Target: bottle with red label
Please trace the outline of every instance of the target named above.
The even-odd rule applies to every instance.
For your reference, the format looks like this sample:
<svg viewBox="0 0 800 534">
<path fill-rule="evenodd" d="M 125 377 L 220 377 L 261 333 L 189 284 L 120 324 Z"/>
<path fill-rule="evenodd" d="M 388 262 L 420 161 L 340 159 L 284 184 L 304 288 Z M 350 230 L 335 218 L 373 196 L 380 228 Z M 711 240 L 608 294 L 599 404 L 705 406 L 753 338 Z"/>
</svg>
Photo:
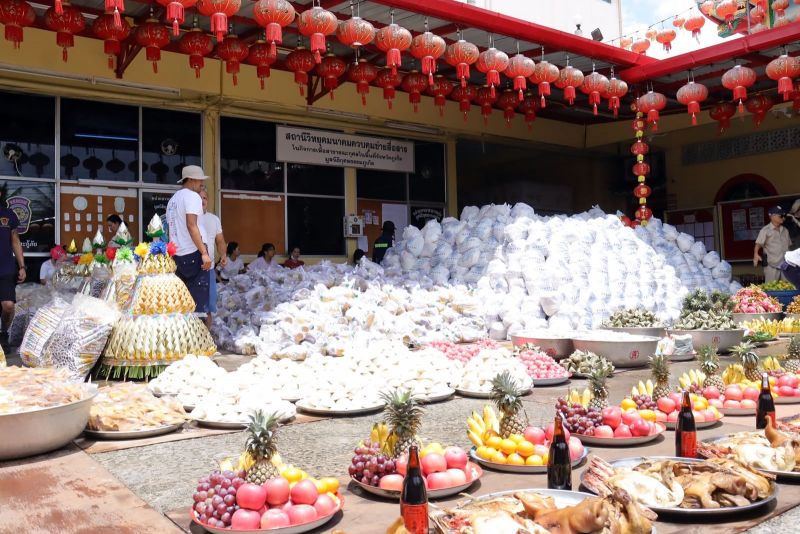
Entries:
<svg viewBox="0 0 800 534">
<path fill-rule="evenodd" d="M 690 395 L 688 391 L 684 391 L 680 410 L 678 416 L 675 435 L 676 457 L 696 458 L 697 454 L 697 435 L 695 422 L 692 410 Z"/>
<path fill-rule="evenodd" d="M 764 373 L 762 376 L 762 386 L 758 401 L 756 417 L 756 429 L 763 429 L 767 427 L 767 418 L 771 419 L 773 429 L 776 425 L 776 413 L 774 401 L 771 391 L 768 374 Z"/>
<path fill-rule="evenodd" d="M 411 445 L 409 452 L 406 475 L 403 481 L 401 497 L 401 514 L 406 530 L 411 534 L 429 534 L 428 501 L 426 488 L 420 465 L 420 460 L 417 445 Z"/>
</svg>

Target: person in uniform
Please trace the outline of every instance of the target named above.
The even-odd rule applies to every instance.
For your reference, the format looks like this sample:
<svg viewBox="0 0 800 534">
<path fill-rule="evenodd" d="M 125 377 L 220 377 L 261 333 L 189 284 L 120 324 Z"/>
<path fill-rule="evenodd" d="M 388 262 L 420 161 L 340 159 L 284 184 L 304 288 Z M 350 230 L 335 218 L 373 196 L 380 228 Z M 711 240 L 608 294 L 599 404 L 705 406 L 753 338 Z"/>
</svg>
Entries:
<svg viewBox="0 0 800 534">
<path fill-rule="evenodd" d="M 395 230 L 395 224 L 391 221 L 388 220 L 383 223 L 381 236 L 377 238 L 373 245 L 373 252 L 372 261 L 379 264 L 381 263 L 386 253 L 393 245 Z"/>
<path fill-rule="evenodd" d="M 778 268 L 784 261 L 785 253 L 789 250 L 790 242 L 789 232 L 783 225 L 785 214 L 783 208 L 776 206 L 769 209 L 770 223 L 763 227 L 756 238 L 754 250 L 753 265 L 756 266 L 763 261 L 765 262 L 764 273 L 766 283 L 785 279 L 783 272 Z M 762 249 L 767 258 L 762 257 Z"/>
<path fill-rule="evenodd" d="M 795 250 L 800 249 L 800 199 L 796 199 L 786 215 L 784 222 L 784 227 L 788 230 L 791 244 L 790 245 L 790 250 Z"/>
</svg>

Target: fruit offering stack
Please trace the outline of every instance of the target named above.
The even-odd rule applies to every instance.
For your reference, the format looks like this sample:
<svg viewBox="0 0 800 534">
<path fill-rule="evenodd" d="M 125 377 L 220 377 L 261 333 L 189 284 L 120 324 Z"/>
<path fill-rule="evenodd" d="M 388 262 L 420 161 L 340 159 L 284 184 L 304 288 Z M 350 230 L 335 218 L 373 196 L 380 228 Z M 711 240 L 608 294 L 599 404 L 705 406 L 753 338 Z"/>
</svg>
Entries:
<svg viewBox="0 0 800 534">
<path fill-rule="evenodd" d="M 519 351 L 517 356 L 525 365 L 528 371 L 529 376 L 535 380 L 564 378 L 568 378 L 572 375 L 568 371 L 552 358 L 542 351 L 537 347 L 531 347 L 525 346 Z"/>
<path fill-rule="evenodd" d="M 607 406 L 600 408 L 595 406 L 569 402 L 561 397 L 557 402 L 556 409 L 564 418 L 566 428 L 571 432 L 579 437 L 583 435 L 609 439 L 653 436 L 661 432 L 663 428 L 656 424 L 656 413 L 652 410 L 643 410 L 633 409 L 625 411 L 616 406 Z"/>
<path fill-rule="evenodd" d="M 648 395 L 639 395 L 624 399 L 619 406 L 625 413 L 635 411 L 644 419 L 651 420 L 655 417 L 655 421 L 661 423 L 676 423 L 681 406 L 682 396 L 677 392 L 671 392 L 666 396 L 655 401 Z M 710 400 L 700 395 L 692 393 L 690 395 L 695 423 L 714 422 L 721 419 L 722 415 L 716 407 L 712 405 Z M 709 386 L 708 391 L 717 390 Z"/>
<path fill-rule="evenodd" d="M 496 342 L 490 339 L 484 339 L 475 343 L 465 344 L 457 344 L 450 341 L 437 341 L 429 343 L 426 346 L 437 350 L 443 353 L 449 359 L 457 361 L 463 364 L 467 363 L 484 349 L 496 349 L 500 346 Z"/>
<path fill-rule="evenodd" d="M 777 313 L 781 312 L 781 304 L 773 297 L 767 295 L 764 290 L 754 285 L 740 289 L 732 298 L 735 304 L 734 313 Z"/>
<path fill-rule="evenodd" d="M 687 295 L 684 299 L 680 317 L 674 327 L 679 330 L 727 330 L 736 328 L 733 318 L 734 303 L 728 294 L 716 291 L 709 294 L 699 289 Z"/>
</svg>

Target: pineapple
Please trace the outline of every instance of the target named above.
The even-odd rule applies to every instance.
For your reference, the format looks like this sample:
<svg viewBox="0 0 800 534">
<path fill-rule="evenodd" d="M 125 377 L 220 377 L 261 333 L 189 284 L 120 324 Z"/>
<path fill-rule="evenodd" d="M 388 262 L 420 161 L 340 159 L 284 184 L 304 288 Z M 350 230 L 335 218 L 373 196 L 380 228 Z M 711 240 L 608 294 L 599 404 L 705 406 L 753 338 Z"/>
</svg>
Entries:
<svg viewBox="0 0 800 534">
<path fill-rule="evenodd" d="M 606 384 L 609 376 L 607 369 L 599 368 L 594 370 L 589 376 L 589 387 L 593 396 L 589 404 L 589 408 L 595 408 L 599 410 L 608 407 L 608 398 L 609 392 Z"/>
<path fill-rule="evenodd" d="M 247 453 L 255 463 L 246 472 L 246 481 L 256 484 L 263 484 L 268 480 L 279 476 L 279 472 L 272 462 L 273 456 L 277 454 L 277 445 L 275 439 L 275 432 L 279 421 L 277 413 L 266 415 L 260 409 L 251 416 L 247 430 L 249 434 L 245 446 Z"/>
<path fill-rule="evenodd" d="M 796 335 L 791 338 L 788 347 L 788 352 L 785 360 L 783 363 L 783 367 L 789 372 L 797 373 L 800 369 L 800 335 Z"/>
<path fill-rule="evenodd" d="M 504 439 L 513 434 L 522 434 L 527 426 L 527 417 L 524 413 L 521 398 L 523 391 L 518 385 L 509 372 L 505 371 L 495 377 L 492 381 L 492 397 L 496 405 L 498 410 L 502 415 L 499 428 L 500 436 Z"/>
<path fill-rule="evenodd" d="M 759 356 L 752 350 L 753 346 L 749 343 L 743 343 L 736 346 L 732 349 L 732 353 L 738 358 L 743 368 L 745 376 L 748 380 L 759 382 L 761 379 L 761 372 L 758 367 L 759 365 Z"/>
<path fill-rule="evenodd" d="M 661 398 L 666 397 L 671 391 L 669 383 L 670 376 L 669 363 L 667 356 L 663 354 L 660 354 L 650 357 L 650 367 L 652 378 L 656 384 L 653 390 L 652 400 L 657 402 Z"/>
<path fill-rule="evenodd" d="M 413 396 L 410 390 L 396 389 L 390 393 L 382 392 L 381 397 L 386 404 L 384 412 L 389 429 L 389 436 L 387 440 L 387 454 L 395 458 L 408 451 L 409 447 L 417 442 L 417 433 L 420 427 L 424 410 Z"/>
<path fill-rule="evenodd" d="M 720 391 L 724 391 L 725 385 L 723 380 L 718 374 L 720 366 L 719 362 L 719 358 L 715 347 L 708 345 L 698 347 L 698 358 L 700 369 L 706 376 L 702 387 L 715 387 Z"/>
</svg>

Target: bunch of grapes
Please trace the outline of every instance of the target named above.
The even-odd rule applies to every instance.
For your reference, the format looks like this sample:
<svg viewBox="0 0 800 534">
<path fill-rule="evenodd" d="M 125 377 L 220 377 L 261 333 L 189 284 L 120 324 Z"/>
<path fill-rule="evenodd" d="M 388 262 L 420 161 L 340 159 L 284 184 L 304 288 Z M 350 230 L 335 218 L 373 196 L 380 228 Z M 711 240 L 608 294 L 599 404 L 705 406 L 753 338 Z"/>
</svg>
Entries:
<svg viewBox="0 0 800 534">
<path fill-rule="evenodd" d="M 200 522 L 218 528 L 230 528 L 232 515 L 239 507 L 236 502 L 236 493 L 239 487 L 244 484 L 246 475 L 245 471 L 234 472 L 230 471 L 215 471 L 209 475 L 200 479 L 193 497 L 194 501 L 194 509 Z"/>
<path fill-rule="evenodd" d="M 653 400 L 651 396 L 645 394 L 643 395 L 633 395 L 632 400 L 637 404 L 637 409 L 642 410 L 657 410 L 657 403 Z"/>
<path fill-rule="evenodd" d="M 559 398 L 556 405 L 556 409 L 562 416 L 564 421 L 565 427 L 569 432 L 582 435 L 592 435 L 594 427 L 602 425 L 603 418 L 601 412 L 595 408 L 588 408 L 576 403 L 570 405 L 565 399 Z"/>
<path fill-rule="evenodd" d="M 348 470 L 349 475 L 356 480 L 365 484 L 378 487 L 380 478 L 387 475 L 396 473 L 396 466 L 394 461 L 386 455 L 382 453 L 379 444 L 367 441 L 365 444 L 354 449 L 354 455 Z"/>
</svg>

